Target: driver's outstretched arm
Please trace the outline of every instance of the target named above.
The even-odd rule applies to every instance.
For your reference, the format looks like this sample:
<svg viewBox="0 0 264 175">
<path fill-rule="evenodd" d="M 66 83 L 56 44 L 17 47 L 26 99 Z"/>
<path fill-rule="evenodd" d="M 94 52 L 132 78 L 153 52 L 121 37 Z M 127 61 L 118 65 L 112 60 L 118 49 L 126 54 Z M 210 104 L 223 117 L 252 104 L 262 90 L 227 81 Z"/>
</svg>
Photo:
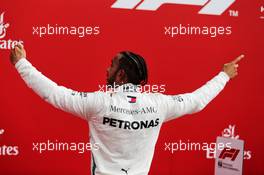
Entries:
<svg viewBox="0 0 264 175">
<path fill-rule="evenodd" d="M 62 86 L 59 86 L 54 82 L 49 79 L 40 72 L 26 59 L 23 53 L 21 57 L 14 55 L 15 50 L 13 50 L 11 54 L 11 60 L 15 66 L 18 72 L 29 88 L 31 88 L 36 93 L 43 99 L 55 107 L 60 109 L 74 114 L 82 118 L 87 120 L 89 116 L 95 113 L 99 112 L 103 102 L 102 93 L 97 92 L 91 93 L 87 93 L 77 92 Z M 20 58 L 13 62 L 12 57 Z M 23 49 L 20 45 L 21 49 L 17 47 L 17 51 L 18 51 Z"/>
<path fill-rule="evenodd" d="M 229 80 L 230 78 L 234 78 L 238 73 L 237 71 L 238 65 L 237 63 L 245 56 L 241 55 L 231 62 L 224 65 L 223 70 L 217 75 L 200 88 L 191 93 L 182 94 L 173 96 L 166 96 L 164 97 L 166 112 L 167 110 L 167 114 L 164 121 L 168 121 L 179 117 L 188 114 L 190 114 L 201 111 L 203 109 L 223 90 L 226 84 Z"/>
</svg>

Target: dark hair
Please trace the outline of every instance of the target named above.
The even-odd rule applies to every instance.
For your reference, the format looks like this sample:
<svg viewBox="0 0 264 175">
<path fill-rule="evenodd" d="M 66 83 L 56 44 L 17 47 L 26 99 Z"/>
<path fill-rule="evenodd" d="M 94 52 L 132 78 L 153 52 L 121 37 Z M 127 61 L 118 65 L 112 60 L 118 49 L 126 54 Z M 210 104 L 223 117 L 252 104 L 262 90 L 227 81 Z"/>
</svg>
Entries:
<svg viewBox="0 0 264 175">
<path fill-rule="evenodd" d="M 121 57 L 119 60 L 119 67 L 124 70 L 127 76 L 128 80 L 128 82 L 137 85 L 143 85 L 147 84 L 148 78 L 148 72 L 146 63 L 143 57 L 139 55 L 129 51 L 122 51 L 124 52 L 120 52 L 121 56 Z"/>
</svg>

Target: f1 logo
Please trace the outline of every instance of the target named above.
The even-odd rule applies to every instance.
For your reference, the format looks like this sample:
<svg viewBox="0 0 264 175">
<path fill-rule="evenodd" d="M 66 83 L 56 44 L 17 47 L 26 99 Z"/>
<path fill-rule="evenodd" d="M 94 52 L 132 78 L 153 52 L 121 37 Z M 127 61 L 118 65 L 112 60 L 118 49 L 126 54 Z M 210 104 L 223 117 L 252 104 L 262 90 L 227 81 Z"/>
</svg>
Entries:
<svg viewBox="0 0 264 175">
<path fill-rule="evenodd" d="M 231 148 L 233 149 L 228 148 L 224 148 L 219 156 L 220 159 L 230 158 L 233 162 L 235 160 L 240 150 L 238 149 Z"/>
<path fill-rule="evenodd" d="M 129 9 L 133 9 L 136 7 L 137 10 L 149 10 L 154 11 L 158 9 L 160 7 L 165 4 L 175 4 L 188 5 L 192 5 L 203 6 L 203 8 L 198 12 L 199 14 L 216 15 L 220 15 L 228 9 L 236 0 L 142 0 L 118 0 L 110 7 L 115 8 Z"/>
</svg>

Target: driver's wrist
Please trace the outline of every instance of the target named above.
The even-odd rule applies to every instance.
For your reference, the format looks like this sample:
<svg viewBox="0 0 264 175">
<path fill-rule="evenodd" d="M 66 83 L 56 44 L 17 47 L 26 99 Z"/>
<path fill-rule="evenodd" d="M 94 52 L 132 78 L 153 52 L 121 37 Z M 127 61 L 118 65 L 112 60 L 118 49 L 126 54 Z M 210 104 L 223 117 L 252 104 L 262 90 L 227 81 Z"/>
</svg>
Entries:
<svg viewBox="0 0 264 175">
<path fill-rule="evenodd" d="M 14 62 L 13 63 L 14 66 L 17 66 L 19 63 L 20 62 L 26 59 L 25 57 L 22 57 L 18 59 Z"/>
</svg>

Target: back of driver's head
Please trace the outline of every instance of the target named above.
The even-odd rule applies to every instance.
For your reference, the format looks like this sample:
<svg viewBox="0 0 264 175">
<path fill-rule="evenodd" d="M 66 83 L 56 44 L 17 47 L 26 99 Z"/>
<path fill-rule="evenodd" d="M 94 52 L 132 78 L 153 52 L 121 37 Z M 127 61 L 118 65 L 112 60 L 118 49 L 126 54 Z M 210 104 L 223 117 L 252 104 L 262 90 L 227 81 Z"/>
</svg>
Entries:
<svg viewBox="0 0 264 175">
<path fill-rule="evenodd" d="M 120 52 L 121 58 L 120 56 L 119 63 L 120 69 L 123 69 L 127 75 L 128 83 L 131 83 L 137 85 L 143 85 L 147 84 L 148 78 L 148 72 L 147 65 L 143 57 L 138 54 L 134 53 L 130 51 L 122 51 L 124 52 Z"/>
</svg>

